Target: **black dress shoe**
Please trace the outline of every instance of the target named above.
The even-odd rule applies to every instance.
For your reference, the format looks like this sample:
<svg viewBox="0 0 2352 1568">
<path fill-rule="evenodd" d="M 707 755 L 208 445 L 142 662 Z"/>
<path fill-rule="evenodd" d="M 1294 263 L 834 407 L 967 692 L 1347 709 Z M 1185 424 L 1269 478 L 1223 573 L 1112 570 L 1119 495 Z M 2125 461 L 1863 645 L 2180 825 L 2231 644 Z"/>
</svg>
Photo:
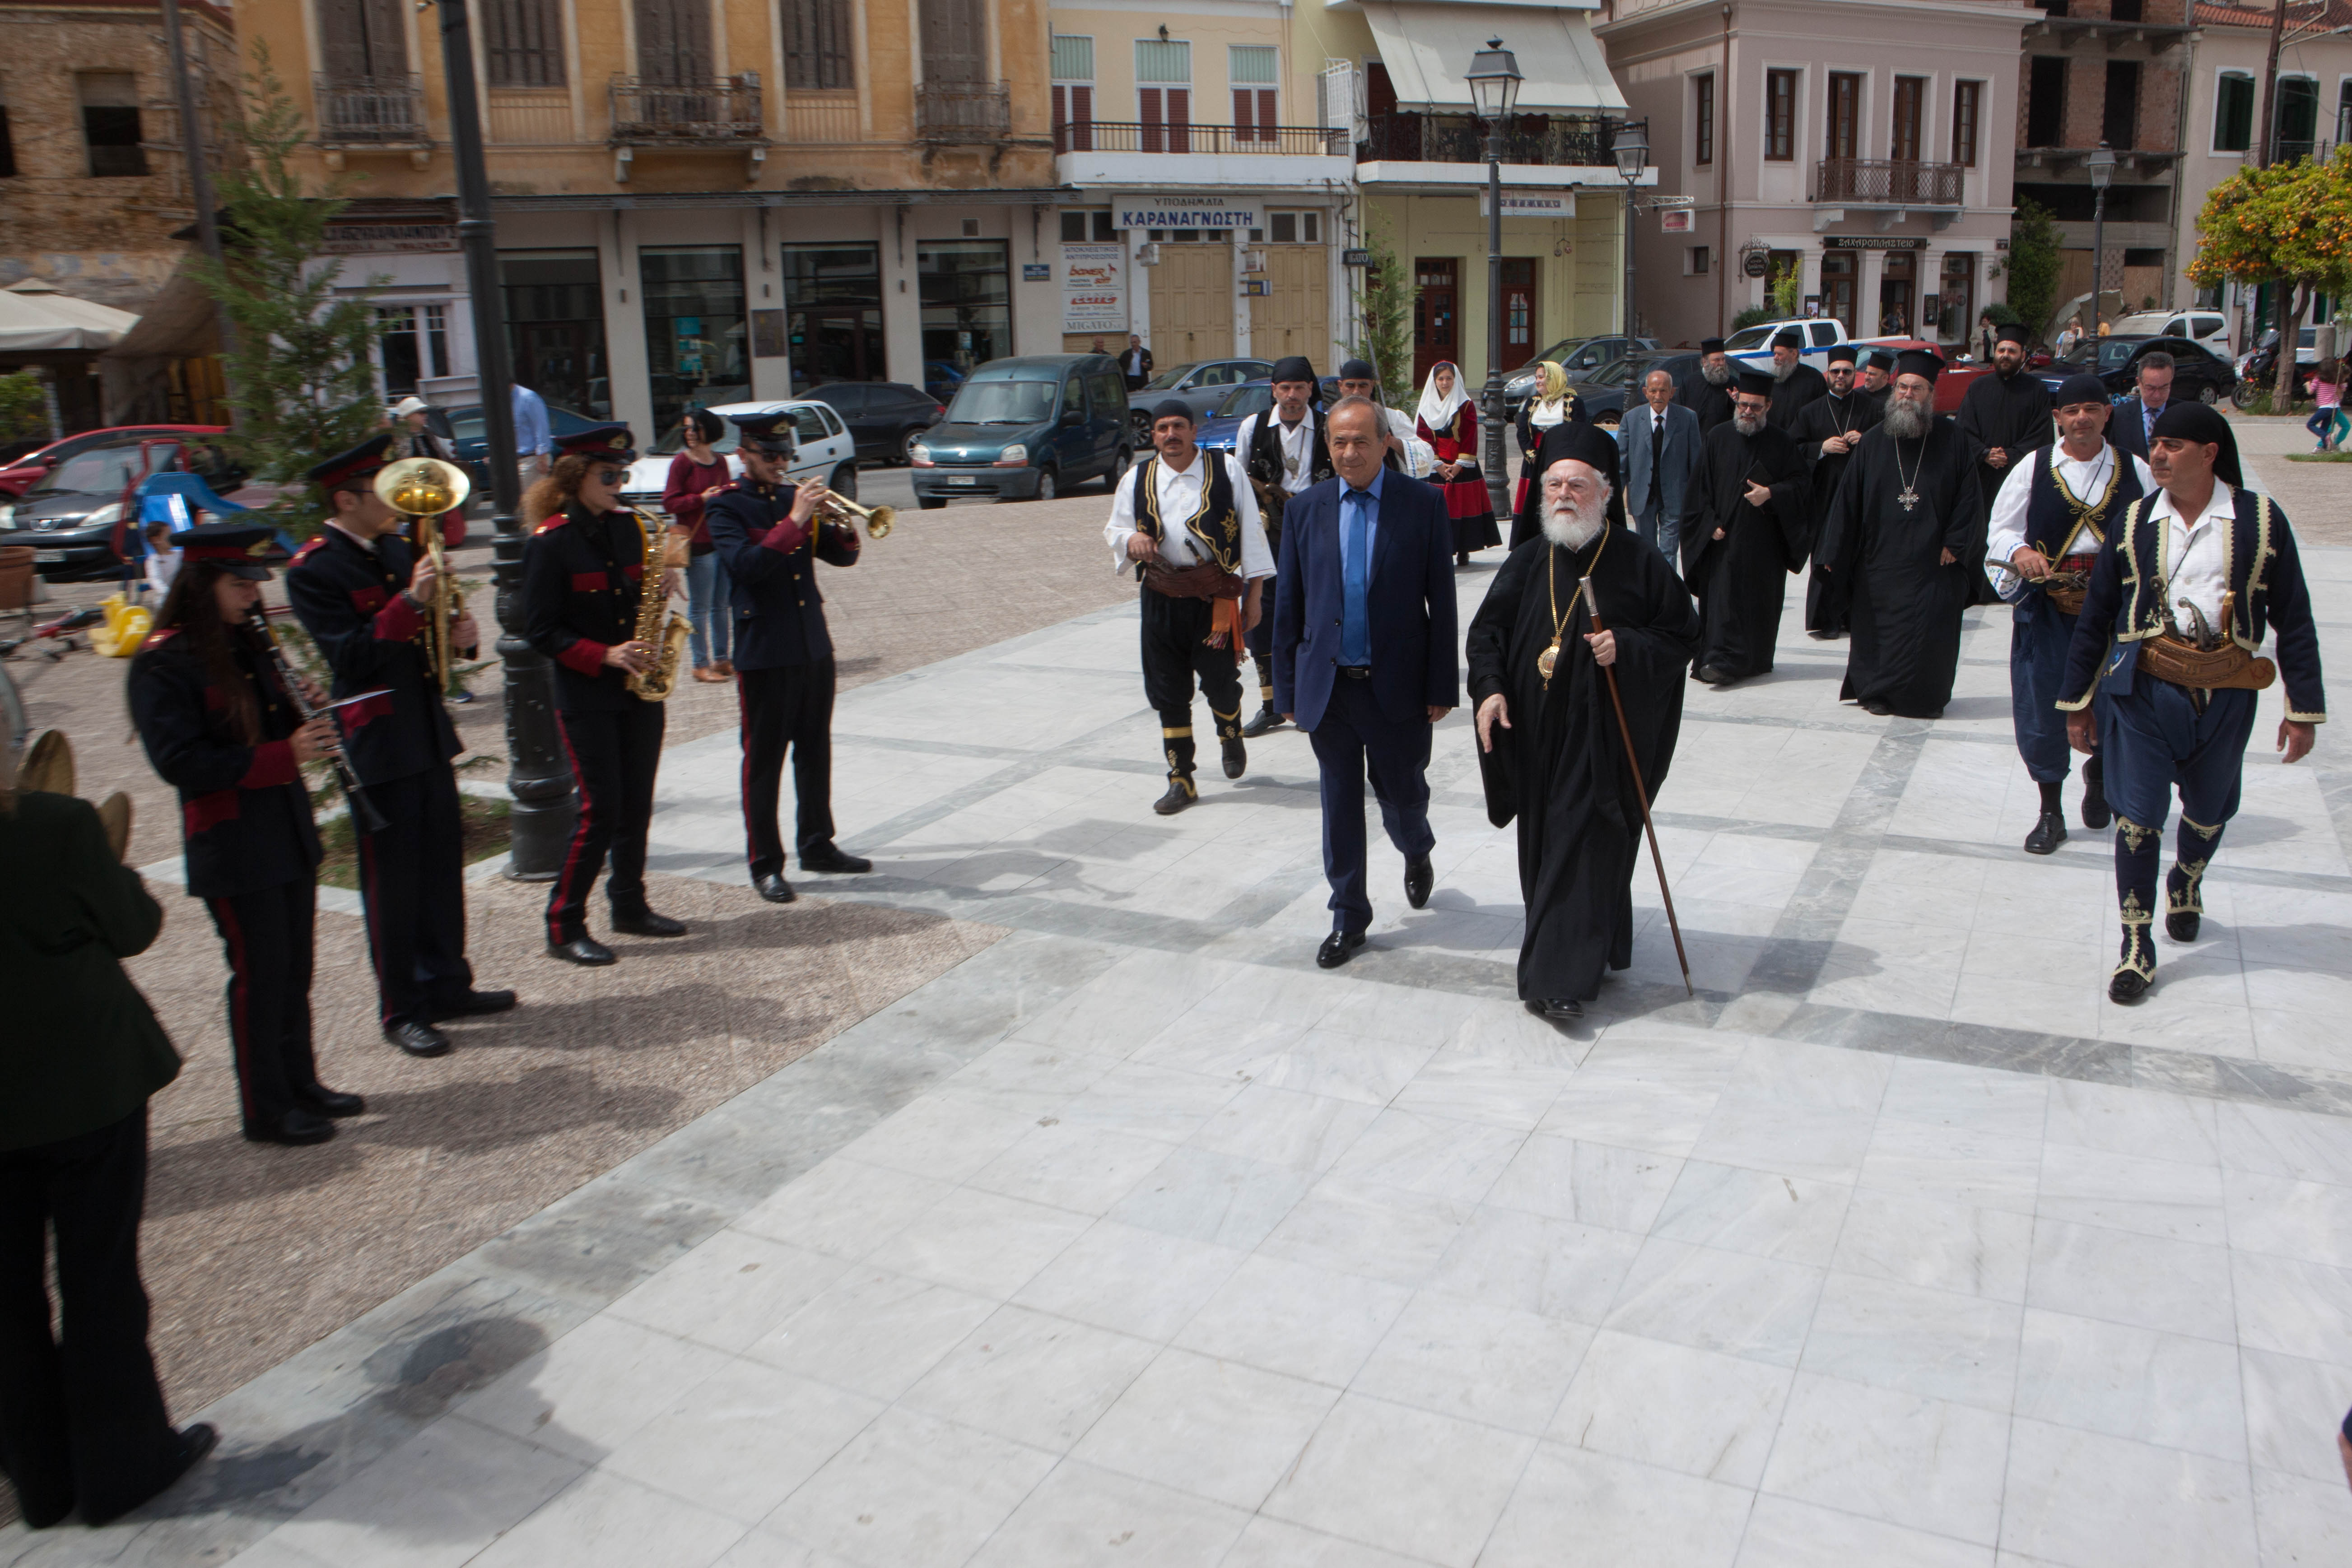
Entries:
<svg viewBox="0 0 2352 1568">
<path fill-rule="evenodd" d="M 1244 742 L 1237 736 L 1222 742 L 1222 758 L 1224 775 L 1230 780 L 1237 780 L 1243 776 L 1246 768 L 1246 753 Z"/>
<path fill-rule="evenodd" d="M 2198 940 L 2201 927 L 2201 912 L 2193 910 L 2168 912 L 2166 918 L 2166 929 L 2168 939 L 2179 943 L 2191 943 Z"/>
<path fill-rule="evenodd" d="M 1268 703 L 1263 706 L 1254 717 L 1244 724 L 1242 732 L 1245 738 L 1255 739 L 1280 726 L 1284 721 L 1281 715 Z"/>
<path fill-rule="evenodd" d="M 1348 962 L 1353 951 L 1365 945 L 1366 938 L 1363 932 L 1348 932 L 1334 931 L 1320 944 L 1315 961 L 1320 968 L 1334 969 Z"/>
<path fill-rule="evenodd" d="M 1698 679 L 1711 685 L 1723 684 L 1730 678 L 1717 667 L 1710 666 L 1702 666 L 1698 671 Z"/>
<path fill-rule="evenodd" d="M 871 859 L 849 855 L 828 844 L 814 851 L 803 851 L 798 859 L 803 871 L 830 874 L 857 874 L 870 872 L 873 868 Z"/>
<path fill-rule="evenodd" d="M 1874 699 L 1862 701 L 1860 705 L 1865 712 L 1881 717 L 1891 716 L 1893 711 L 1889 705 L 1878 700 Z"/>
<path fill-rule="evenodd" d="M 2036 826 L 2024 842 L 2023 848 L 2030 853 L 2042 856 L 2053 855 L 2069 836 L 2062 813 L 2046 811 L 2040 814 Z"/>
<path fill-rule="evenodd" d="M 686 935 L 688 929 L 685 923 L 647 910 L 625 917 L 615 913 L 611 925 L 616 932 L 649 937 L 667 938 Z"/>
<path fill-rule="evenodd" d="M 2081 820 L 2086 828 L 2096 830 L 2107 828 L 2113 821 L 2112 811 L 2104 795 L 2103 780 L 2098 773 L 2087 767 L 2084 771 L 2084 792 L 2080 809 Z"/>
<path fill-rule="evenodd" d="M 365 1104 L 361 1095 L 332 1090 L 322 1086 L 314 1085 L 308 1089 L 296 1090 L 294 1098 L 300 1108 L 316 1115 L 331 1119 L 357 1116 L 364 1113 Z"/>
<path fill-rule="evenodd" d="M 1525 1008 L 1533 1015 L 1555 1022 L 1564 1022 L 1580 1019 L 1584 1014 L 1583 1005 L 1577 1000 L 1566 998 L 1528 999 L 1524 1004 Z"/>
<path fill-rule="evenodd" d="M 285 1111 L 273 1121 L 248 1124 L 243 1131 L 247 1141 L 286 1145 L 309 1145 L 325 1142 L 334 1136 L 336 1130 L 331 1121 L 310 1111 L 298 1108 Z"/>
<path fill-rule="evenodd" d="M 2135 1005 L 2142 1000 L 2149 988 L 2150 981 L 2135 969 L 2125 967 L 2116 969 L 2111 979 L 2108 994 L 2111 1001 L 2120 1005 Z"/>
<path fill-rule="evenodd" d="M 420 1021 L 407 1021 L 385 1026 L 383 1031 L 385 1037 L 406 1054 L 420 1058 L 436 1058 L 446 1054 L 453 1048 L 449 1038 L 438 1029 Z"/>
<path fill-rule="evenodd" d="M 1153 803 L 1152 809 L 1157 815 L 1172 816 L 1195 804 L 1196 795 L 1189 784 L 1181 780 L 1171 779 L 1165 794 Z"/>
<path fill-rule="evenodd" d="M 551 942 L 547 950 L 550 956 L 585 966 L 607 966 L 616 961 L 611 950 L 583 933 L 561 942 Z"/>
<path fill-rule="evenodd" d="M 1404 888 L 1407 900 L 1411 907 L 1417 910 L 1425 907 L 1433 885 L 1433 868 L 1428 856 L 1423 856 L 1408 860 L 1404 875 Z"/>
<path fill-rule="evenodd" d="M 173 1435 L 172 1453 L 163 1470 L 146 1495 L 122 1500 L 119 1506 L 94 1508 L 85 1504 L 82 1510 L 83 1522 L 92 1528 L 108 1524 L 171 1488 L 219 1445 L 219 1432 L 211 1423 L 193 1423 Z M 27 1522 L 38 1529 L 58 1521 L 35 1520 L 28 1516 Z"/>
<path fill-rule="evenodd" d="M 432 1005 L 428 1011 L 428 1021 L 436 1022 L 449 1018 L 498 1013 L 512 1009 L 517 1004 L 517 993 L 510 989 L 470 990 L 457 1000 Z"/>
<path fill-rule="evenodd" d="M 789 903 L 796 900 L 797 893 L 781 873 L 771 873 L 754 879 L 753 887 L 762 899 L 772 903 Z"/>
</svg>

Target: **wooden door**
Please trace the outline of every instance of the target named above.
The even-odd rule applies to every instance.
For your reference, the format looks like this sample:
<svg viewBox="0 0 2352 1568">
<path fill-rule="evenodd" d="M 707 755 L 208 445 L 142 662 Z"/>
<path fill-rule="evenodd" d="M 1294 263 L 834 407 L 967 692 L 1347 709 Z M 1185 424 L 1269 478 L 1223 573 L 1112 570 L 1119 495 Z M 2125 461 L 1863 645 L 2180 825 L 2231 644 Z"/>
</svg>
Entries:
<svg viewBox="0 0 2352 1568">
<path fill-rule="evenodd" d="M 1826 121 L 1827 132 L 1824 156 L 1831 159 L 1850 159 L 1858 156 L 1858 135 L 1862 78 L 1858 73 L 1833 72 L 1829 74 Z"/>
<path fill-rule="evenodd" d="M 1536 327 L 1538 317 L 1538 261 L 1530 258 L 1506 258 L 1501 262 L 1504 315 L 1503 344 L 1500 368 L 1506 374 L 1525 365 L 1537 350 Z M 1468 370 L 1465 365 L 1462 373 L 1467 377 Z"/>
<path fill-rule="evenodd" d="M 686 86 L 709 81 L 716 74 L 708 0 L 635 0 L 639 79 L 650 85 Z"/>
<path fill-rule="evenodd" d="M 1916 162 L 1921 157 L 1920 131 L 1926 84 L 1924 78 L 1899 76 L 1895 79 L 1889 157 L 1896 161 Z"/>
<path fill-rule="evenodd" d="M 328 76 L 340 82 L 406 79 L 410 70 L 401 0 L 322 0 L 320 14 L 322 56 Z"/>
<path fill-rule="evenodd" d="M 1162 243 L 1158 265 L 1150 268 L 1150 342 L 1157 368 L 1163 370 L 1186 362 L 1232 356 L 1235 287 L 1230 246 L 1221 243 Z"/>
<path fill-rule="evenodd" d="M 1441 362 L 1460 363 L 1458 310 L 1459 301 L 1458 259 L 1423 258 L 1415 260 L 1416 288 L 1413 309 L 1414 385 L 1423 384 L 1434 364 Z"/>
<path fill-rule="evenodd" d="M 1855 315 L 1856 280 L 1854 252 L 1824 252 L 1822 263 L 1822 314 L 1845 324 L 1850 334 L 1856 337 L 1874 336 L 1875 323 L 1859 320 Z"/>
<path fill-rule="evenodd" d="M 1190 88 L 1163 86 L 1139 88 L 1142 151 L 1149 153 L 1189 153 L 1190 106 Z"/>
<path fill-rule="evenodd" d="M 1880 332 L 1889 334 L 1913 333 L 1915 329 L 1915 307 L 1916 252 L 1889 252 L 1885 258 L 1880 300 Z"/>
<path fill-rule="evenodd" d="M 975 84 L 987 82 L 985 25 L 981 0 L 920 0 L 922 76 L 927 84 Z"/>
<path fill-rule="evenodd" d="M 1331 352 L 1326 251 L 1319 246 L 1270 246 L 1266 247 L 1267 271 L 1273 292 L 1250 299 L 1252 355 L 1269 360 L 1299 353 L 1321 365 Z"/>
</svg>

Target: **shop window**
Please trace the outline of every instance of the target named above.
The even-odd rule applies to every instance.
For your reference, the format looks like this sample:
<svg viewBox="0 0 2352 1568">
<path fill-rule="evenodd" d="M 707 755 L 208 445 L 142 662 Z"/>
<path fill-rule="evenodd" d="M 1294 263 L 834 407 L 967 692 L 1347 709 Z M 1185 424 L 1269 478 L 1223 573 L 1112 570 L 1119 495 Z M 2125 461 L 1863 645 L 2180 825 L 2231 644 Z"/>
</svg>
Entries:
<svg viewBox="0 0 2352 1568">
<path fill-rule="evenodd" d="M 1715 155 L 1715 78 L 1712 72 L 1694 77 L 1694 163 L 1701 166 L 1712 165 Z"/>
<path fill-rule="evenodd" d="M 742 400 L 750 395 L 741 254 L 738 246 L 645 248 L 639 253 L 646 349 L 655 428 L 667 433 L 688 407 L 712 406 Z"/>
<path fill-rule="evenodd" d="M 1008 252 L 1004 242 L 991 240 L 939 240 L 921 243 L 917 253 L 923 359 L 949 363 L 962 373 L 1012 352 Z"/>
<path fill-rule="evenodd" d="M 786 244 L 782 248 L 783 292 L 794 393 L 829 383 L 887 380 L 879 247 L 870 244 Z"/>
<path fill-rule="evenodd" d="M 1767 115 L 1765 158 L 1769 161 L 1792 161 L 1794 157 L 1794 137 L 1795 100 L 1799 73 L 1792 69 L 1768 70 L 1766 100 Z"/>
<path fill-rule="evenodd" d="M 598 253 L 593 247 L 563 250 L 501 252 L 498 258 L 513 374 L 519 383 L 540 393 L 546 401 L 595 419 L 610 418 L 611 406 Z"/>
<path fill-rule="evenodd" d="M 88 172 L 91 177 L 136 177 L 149 174 L 143 148 L 136 78 L 129 72 L 85 72 L 77 77 L 83 132 L 88 153 Z"/>
<path fill-rule="evenodd" d="M 1060 237 L 1064 243 L 1108 243 L 1117 241 L 1118 232 L 1113 226 L 1113 215 L 1108 209 L 1066 210 L 1060 213 Z"/>
<path fill-rule="evenodd" d="M 1317 244 L 1321 242 L 1319 211 L 1276 212 L 1268 214 L 1269 229 L 1265 232 L 1272 243 L 1283 244 L 1295 243 Z M 1256 237 L 1257 231 L 1253 231 L 1253 238 Z"/>
</svg>

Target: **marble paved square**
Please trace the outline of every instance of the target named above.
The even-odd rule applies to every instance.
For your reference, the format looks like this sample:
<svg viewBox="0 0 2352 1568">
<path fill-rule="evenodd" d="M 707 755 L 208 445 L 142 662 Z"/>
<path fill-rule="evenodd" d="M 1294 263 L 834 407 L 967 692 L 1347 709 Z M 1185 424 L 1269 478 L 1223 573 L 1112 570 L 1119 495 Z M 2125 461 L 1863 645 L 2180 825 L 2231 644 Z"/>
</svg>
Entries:
<svg viewBox="0 0 2352 1568">
<path fill-rule="evenodd" d="M 2279 767 L 2258 743 L 2195 947 L 2167 947 L 2154 998 L 2132 1011 L 2103 1000 L 2113 937 L 2107 835 L 2082 832 L 2048 861 L 2020 852 L 2035 802 L 2010 739 L 2006 612 L 1971 614 L 1958 696 L 1939 722 L 1874 720 L 1836 701 L 1844 653 L 1785 623 L 1778 673 L 1727 693 L 1695 688 L 1657 820 L 1696 985 L 1687 995 L 1646 864 L 1633 962 L 1578 1028 L 1545 1026 L 1512 999 L 1520 914 L 1512 839 L 1485 822 L 1465 716 L 1444 725 L 1432 770 L 1438 889 L 1425 911 L 1405 908 L 1395 854 L 1376 844 L 1372 943 L 1338 973 L 1311 965 L 1327 916 L 1311 753 L 1289 731 L 1252 745 L 1250 773 L 1174 820 L 1149 814 L 1160 770 L 1124 606 L 862 688 L 836 715 L 837 815 L 876 873 L 811 890 L 983 920 L 1014 933 L 730 1104 L 724 1143 L 695 1126 L 221 1403 L 226 1457 L 152 1516 L 96 1533 L 0 1532 L 0 1562 L 677 1568 L 1128 1564 L 2212 1565 L 2352 1563 L 2352 1506 L 2332 1442 L 2352 1379 L 2352 757 L 2329 735 L 2308 765 Z M 677 747 L 662 770 L 656 867 L 729 881 L 740 876 L 732 737 Z M 2344 648 L 2352 552 L 2307 556 L 2330 644 Z M 792 1154 L 792 1180 L 748 1187 L 727 1162 L 748 1133 Z M 1465 612 L 1490 576 L 1461 575 Z"/>
</svg>

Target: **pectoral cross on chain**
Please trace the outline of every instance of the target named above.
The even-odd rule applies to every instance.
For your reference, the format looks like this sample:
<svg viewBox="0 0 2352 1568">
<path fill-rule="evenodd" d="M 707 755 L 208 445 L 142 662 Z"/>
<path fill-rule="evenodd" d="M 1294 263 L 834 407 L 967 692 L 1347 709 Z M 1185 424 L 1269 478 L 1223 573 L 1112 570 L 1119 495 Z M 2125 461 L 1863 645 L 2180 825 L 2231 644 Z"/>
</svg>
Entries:
<svg viewBox="0 0 2352 1568">
<path fill-rule="evenodd" d="M 1907 485 L 1898 493 L 1897 500 L 1906 513 L 1914 511 L 1921 498 L 1914 486 Z"/>
</svg>

